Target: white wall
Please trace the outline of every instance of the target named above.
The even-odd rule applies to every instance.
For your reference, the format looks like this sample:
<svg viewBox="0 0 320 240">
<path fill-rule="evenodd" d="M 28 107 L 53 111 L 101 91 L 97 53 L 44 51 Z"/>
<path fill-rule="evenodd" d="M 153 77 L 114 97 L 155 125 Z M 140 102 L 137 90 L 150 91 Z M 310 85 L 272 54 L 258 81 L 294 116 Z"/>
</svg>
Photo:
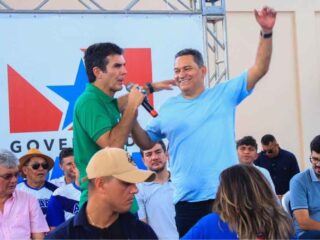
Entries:
<svg viewBox="0 0 320 240">
<path fill-rule="evenodd" d="M 260 140 L 261 136 L 267 133 L 274 134 L 281 146 L 295 153 L 298 159 L 301 168 L 306 168 L 309 164 L 308 158 L 310 153 L 309 146 L 311 139 L 320 133 L 320 110 L 319 106 L 320 100 L 320 51 L 318 43 L 320 39 L 320 1 L 303 1 L 285 0 L 277 1 L 227 0 L 227 11 L 230 75 L 232 76 L 251 64 L 254 60 L 258 41 L 259 28 L 255 21 L 252 11 L 255 8 L 259 9 L 265 5 L 271 6 L 278 11 L 277 21 L 274 31 L 274 50 L 269 73 L 263 78 L 256 88 L 254 94 L 239 107 L 237 117 L 237 138 L 246 135 L 252 135 Z"/>
</svg>

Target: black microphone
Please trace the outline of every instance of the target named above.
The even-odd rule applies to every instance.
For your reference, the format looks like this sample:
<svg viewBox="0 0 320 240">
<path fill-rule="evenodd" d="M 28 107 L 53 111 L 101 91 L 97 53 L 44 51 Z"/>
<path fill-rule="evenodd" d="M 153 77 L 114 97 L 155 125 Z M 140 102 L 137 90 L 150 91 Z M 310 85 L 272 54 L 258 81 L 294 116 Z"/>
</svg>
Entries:
<svg viewBox="0 0 320 240">
<path fill-rule="evenodd" d="M 146 111 L 150 113 L 151 116 L 154 117 L 154 118 L 158 116 L 158 113 L 157 112 L 149 102 L 145 91 L 142 88 L 141 90 L 138 86 L 139 91 L 145 94 L 144 99 L 142 103 L 140 104 L 144 107 Z M 126 89 L 129 93 L 134 85 L 133 83 L 129 83 L 126 85 Z"/>
</svg>

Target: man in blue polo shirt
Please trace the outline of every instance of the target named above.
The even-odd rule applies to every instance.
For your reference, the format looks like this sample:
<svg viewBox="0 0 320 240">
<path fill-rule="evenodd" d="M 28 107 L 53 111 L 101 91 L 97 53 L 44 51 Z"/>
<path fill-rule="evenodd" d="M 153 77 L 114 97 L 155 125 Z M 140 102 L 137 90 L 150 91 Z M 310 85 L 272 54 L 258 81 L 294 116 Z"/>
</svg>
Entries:
<svg viewBox="0 0 320 240">
<path fill-rule="evenodd" d="M 153 119 L 144 131 L 136 121 L 132 133 L 136 144 L 143 149 L 151 149 L 155 143 L 163 138 L 167 138 L 170 158 L 170 170 L 172 174 L 171 179 L 175 187 L 174 199 L 176 214 L 176 223 L 180 238 L 184 235 L 198 220 L 212 211 L 212 206 L 219 184 L 219 176 L 222 171 L 238 162 L 235 141 L 235 114 L 236 108 L 246 97 L 250 95 L 255 85 L 268 72 L 272 51 L 272 31 L 276 18 L 276 12 L 271 8 L 265 7 L 260 11 L 254 10 L 256 20 L 261 28 L 259 44 L 255 62 L 249 69 L 244 71 L 238 76 L 232 79 L 218 84 L 213 88 L 206 88 L 204 80 L 207 72 L 201 53 L 195 49 L 184 49 L 176 53 L 174 67 L 174 78 L 181 94 L 169 99 L 161 106 L 158 117 Z"/>
<path fill-rule="evenodd" d="M 293 211 L 294 217 L 294 221 L 297 233 L 300 239 L 320 239 L 320 135 L 317 135 L 312 141 L 310 145 L 311 153 L 310 160 L 312 167 L 294 176 L 290 182 L 290 195 L 291 207 Z"/>
</svg>

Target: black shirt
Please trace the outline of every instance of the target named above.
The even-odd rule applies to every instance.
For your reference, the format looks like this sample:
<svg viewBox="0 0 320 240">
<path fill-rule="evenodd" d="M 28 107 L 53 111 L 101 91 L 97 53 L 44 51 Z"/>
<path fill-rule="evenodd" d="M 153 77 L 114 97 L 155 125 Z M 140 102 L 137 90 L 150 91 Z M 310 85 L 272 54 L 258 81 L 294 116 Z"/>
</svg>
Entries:
<svg viewBox="0 0 320 240">
<path fill-rule="evenodd" d="M 89 224 L 87 218 L 85 209 L 87 204 L 84 204 L 77 215 L 74 216 L 51 232 L 44 239 L 158 239 L 156 235 L 150 226 L 138 220 L 135 216 L 130 213 L 119 214 L 119 218 L 111 225 L 107 228 L 103 229 L 97 228 Z"/>
<path fill-rule="evenodd" d="M 280 148 L 278 156 L 274 158 L 270 158 L 266 155 L 264 151 L 260 152 L 258 158 L 254 162 L 255 165 L 265 168 L 269 171 L 271 177 L 275 187 L 276 194 L 281 195 L 285 194 L 289 189 L 289 183 L 291 178 L 296 174 L 300 172 L 298 164 L 295 156 L 291 152 L 281 149 Z"/>
</svg>

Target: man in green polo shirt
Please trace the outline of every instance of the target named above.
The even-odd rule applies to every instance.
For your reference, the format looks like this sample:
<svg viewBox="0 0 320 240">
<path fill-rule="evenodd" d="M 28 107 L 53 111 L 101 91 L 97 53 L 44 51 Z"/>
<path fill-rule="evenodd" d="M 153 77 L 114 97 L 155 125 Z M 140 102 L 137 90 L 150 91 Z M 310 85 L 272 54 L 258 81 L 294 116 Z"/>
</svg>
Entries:
<svg viewBox="0 0 320 240">
<path fill-rule="evenodd" d="M 144 98 L 144 96 L 137 87 L 133 87 L 129 94 L 119 98 L 114 98 L 114 94 L 122 89 L 127 71 L 125 65 L 125 60 L 123 54 L 123 49 L 112 43 L 97 43 L 88 47 L 84 56 L 86 71 L 90 82 L 83 93 L 78 99 L 75 106 L 73 120 L 73 135 L 74 153 L 76 164 L 80 172 L 80 180 L 87 175 L 85 170 L 90 159 L 100 148 L 113 147 L 124 148 L 137 116 L 137 110 Z M 165 89 L 171 89 L 171 86 L 175 84 L 173 80 L 168 80 L 151 84 L 144 88 L 148 93 Z M 82 192 L 80 200 L 80 205 L 87 201 L 88 195 L 88 187 L 87 182 L 81 182 L 81 188 Z M 130 209 L 134 212 L 138 209 Z"/>
</svg>

